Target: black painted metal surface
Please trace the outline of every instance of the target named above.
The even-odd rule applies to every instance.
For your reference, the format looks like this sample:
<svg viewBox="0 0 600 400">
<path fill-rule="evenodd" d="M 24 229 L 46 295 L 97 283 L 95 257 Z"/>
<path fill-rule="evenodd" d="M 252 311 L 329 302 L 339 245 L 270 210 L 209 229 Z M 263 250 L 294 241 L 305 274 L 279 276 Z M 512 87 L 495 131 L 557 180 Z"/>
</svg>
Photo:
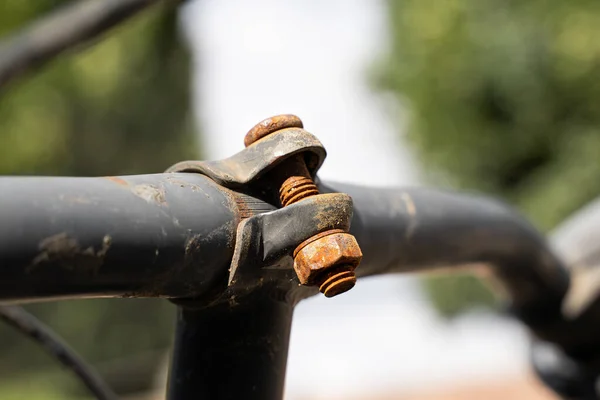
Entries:
<svg viewBox="0 0 600 400">
<path fill-rule="evenodd" d="M 569 278 L 563 265 L 551 252 L 544 238 L 524 219 L 508 206 L 491 198 L 423 188 L 382 189 L 340 184 L 324 184 L 323 190 L 347 193 L 353 198 L 354 214 L 350 231 L 356 236 L 364 255 L 361 265 L 355 272 L 360 276 L 399 272 L 424 272 L 438 268 L 481 267 L 490 271 L 507 291 L 513 307 L 519 312 L 538 311 L 541 306 L 545 308 L 551 303 L 555 308 L 565 294 L 569 283 Z"/>
<path fill-rule="evenodd" d="M 196 160 L 179 162 L 168 169 L 167 172 L 185 172 L 198 173 L 208 176 L 225 187 L 239 189 L 247 189 L 254 184 L 268 171 L 278 164 L 298 154 L 302 153 L 305 158 L 309 173 L 314 177 L 324 161 L 327 153 L 320 141 L 313 135 L 308 132 L 298 128 L 289 128 L 280 131 L 275 135 L 270 135 L 253 144 L 230 157 L 222 160 L 206 161 L 200 161 Z M 261 182 L 267 185 L 271 182 Z"/>
<path fill-rule="evenodd" d="M 197 174 L 158 174 L 121 177 L 93 178 L 13 177 L 0 179 L 0 299 L 38 300 L 44 298 L 116 296 L 154 297 L 187 297 L 197 295 L 218 285 L 226 285 L 228 268 L 233 253 L 235 230 L 239 220 L 236 202 L 228 192 L 207 178 Z"/>
<path fill-rule="evenodd" d="M 240 298 L 231 297 L 231 302 L 200 310 L 180 308 L 178 312 L 176 337 L 170 374 L 167 400 L 218 399 L 281 400 L 283 392 L 293 306 L 279 290 L 266 286 L 262 286 L 251 294 Z"/>
<path fill-rule="evenodd" d="M 326 191 L 341 191 L 351 195 L 355 204 L 351 230 L 359 242 L 364 255 L 362 263 L 356 271 L 358 276 L 365 276 L 399 272 L 425 272 L 444 267 L 449 273 L 458 268 L 480 268 L 498 281 L 506 292 L 510 311 L 529 327 L 535 337 L 534 355 L 540 352 L 538 344 L 547 343 L 546 348 L 554 348 L 554 361 L 549 363 L 538 357 L 534 357 L 534 364 L 541 378 L 566 399 L 598 399 L 598 393 L 593 385 L 600 373 L 600 299 L 589 306 L 585 312 L 575 318 L 566 317 L 562 312 L 562 302 L 569 287 L 569 275 L 562 263 L 551 251 L 545 239 L 524 219 L 506 204 L 490 198 L 423 188 L 390 189 L 370 188 L 340 184 L 325 184 Z"/>
</svg>

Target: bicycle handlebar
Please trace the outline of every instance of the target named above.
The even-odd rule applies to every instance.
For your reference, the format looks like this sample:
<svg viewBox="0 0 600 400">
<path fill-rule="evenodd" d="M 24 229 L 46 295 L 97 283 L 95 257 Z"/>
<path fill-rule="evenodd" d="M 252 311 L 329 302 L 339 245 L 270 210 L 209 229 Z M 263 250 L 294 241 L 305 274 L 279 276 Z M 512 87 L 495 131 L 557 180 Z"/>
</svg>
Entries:
<svg viewBox="0 0 600 400">
<path fill-rule="evenodd" d="M 356 270 L 358 275 L 371 275 L 393 272 L 424 272 L 440 268 L 453 269 L 463 267 L 485 269 L 493 274 L 506 291 L 513 307 L 521 311 L 534 311 L 561 300 L 569 287 L 569 277 L 561 262 L 550 250 L 544 238 L 524 219 L 515 211 L 501 202 L 490 198 L 425 188 L 368 188 L 344 184 L 332 184 L 328 190 L 347 193 L 353 198 L 354 210 L 351 231 L 360 243 L 364 256 L 361 266 Z"/>
<path fill-rule="evenodd" d="M 209 289 L 226 274 L 233 252 L 233 243 L 239 218 L 233 196 L 206 177 L 195 174 L 158 174 L 105 178 L 9 177 L 0 178 L 0 300 L 35 300 L 74 297 L 180 297 L 195 296 Z"/>
<path fill-rule="evenodd" d="M 10 177 L 0 180 L 0 300 L 32 300 L 46 298 L 126 296 L 139 297 L 194 297 L 211 290 L 225 279 L 232 255 L 236 228 L 244 211 L 234 192 L 225 189 L 202 175 L 187 173 L 162 174 L 96 178 Z M 488 198 L 421 188 L 395 189 L 372 188 L 324 182 L 322 191 L 349 193 L 354 200 L 354 214 L 351 230 L 363 248 L 364 258 L 356 273 L 361 276 L 395 272 L 424 271 L 442 267 L 486 265 L 502 283 L 517 310 L 537 310 L 562 299 L 568 287 L 568 276 L 560 262 L 548 248 L 544 239 L 520 216 L 504 204 Z"/>
</svg>

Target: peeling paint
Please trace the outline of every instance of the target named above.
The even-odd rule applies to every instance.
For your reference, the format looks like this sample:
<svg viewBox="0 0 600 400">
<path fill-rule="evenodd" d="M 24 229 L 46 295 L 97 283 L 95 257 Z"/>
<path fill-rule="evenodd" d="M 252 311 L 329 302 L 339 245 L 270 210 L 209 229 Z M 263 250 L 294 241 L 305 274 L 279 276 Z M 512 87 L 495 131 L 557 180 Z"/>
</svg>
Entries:
<svg viewBox="0 0 600 400">
<path fill-rule="evenodd" d="M 198 185 L 188 182 L 184 180 L 173 177 L 167 177 L 166 179 L 169 183 L 177 185 L 181 188 L 188 188 L 192 190 L 194 192 L 204 192 L 202 188 Z M 207 193 L 204 194 L 208 197 L 211 197 L 206 194 Z"/>
<path fill-rule="evenodd" d="M 55 264 L 59 265 L 63 268 L 74 271 L 83 271 L 95 274 L 102 265 L 105 257 L 112 243 L 112 239 L 110 235 L 104 235 L 100 250 L 95 250 L 93 245 L 83 249 L 76 239 L 68 236 L 67 232 L 64 232 L 44 238 L 39 244 L 40 253 L 35 257 L 27 268 L 27 272 L 31 272 L 45 264 Z"/>
<path fill-rule="evenodd" d="M 131 190 L 134 194 L 143 199 L 149 203 L 156 203 L 160 205 L 167 205 L 165 197 L 164 189 L 158 187 L 154 185 L 148 184 L 141 184 L 134 186 Z"/>
<path fill-rule="evenodd" d="M 122 186 L 128 186 L 129 184 L 129 183 L 121 178 L 114 176 L 107 176 L 103 178 Z"/>
</svg>

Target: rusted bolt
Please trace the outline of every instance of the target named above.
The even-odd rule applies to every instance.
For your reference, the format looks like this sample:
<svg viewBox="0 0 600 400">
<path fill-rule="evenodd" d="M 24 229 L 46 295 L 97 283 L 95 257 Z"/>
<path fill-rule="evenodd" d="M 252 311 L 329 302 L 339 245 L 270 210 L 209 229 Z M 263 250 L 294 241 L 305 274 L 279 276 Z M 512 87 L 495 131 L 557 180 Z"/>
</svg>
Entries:
<svg viewBox="0 0 600 400">
<path fill-rule="evenodd" d="M 340 230 L 332 230 L 315 235 L 298 246 L 294 252 L 294 268 L 302 285 L 317 285 L 322 293 L 329 298 L 351 289 L 356 284 L 356 278 L 354 270 L 362 258 L 362 254 L 354 237 Z M 271 171 L 269 177 L 279 188 L 279 198 L 282 208 L 308 197 L 319 194 L 318 189 L 309 173 L 304 157 L 300 154 L 286 160 Z M 253 127 L 245 136 L 244 143 L 246 147 L 270 134 L 283 129 L 294 128 L 303 128 L 303 124 L 299 117 L 289 114 L 275 116 L 264 120 Z"/>
<path fill-rule="evenodd" d="M 282 207 L 292 204 L 307 197 L 314 195 L 319 194 L 318 189 L 310 175 L 304 159 L 302 155 L 296 155 L 283 162 L 276 168 L 272 171 L 270 178 L 274 180 L 279 190 L 279 199 Z M 244 141 L 246 147 L 272 133 L 289 128 L 303 128 L 303 124 L 299 117 L 290 114 L 286 114 L 268 118 L 260 122 L 251 129 L 245 136 Z"/>
<path fill-rule="evenodd" d="M 247 147 L 258 140 L 276 131 L 288 128 L 303 128 L 303 124 L 299 117 L 291 114 L 285 114 L 283 115 L 278 115 L 264 120 L 255 125 L 245 136 L 244 141 L 245 146 Z"/>
</svg>

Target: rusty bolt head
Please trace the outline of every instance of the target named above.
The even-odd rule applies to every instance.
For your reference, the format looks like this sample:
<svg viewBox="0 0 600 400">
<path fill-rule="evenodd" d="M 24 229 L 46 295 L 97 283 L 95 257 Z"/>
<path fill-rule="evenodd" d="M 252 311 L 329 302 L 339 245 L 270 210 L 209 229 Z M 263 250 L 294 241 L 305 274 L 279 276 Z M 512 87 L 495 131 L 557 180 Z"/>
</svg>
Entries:
<svg viewBox="0 0 600 400">
<path fill-rule="evenodd" d="M 268 135 L 282 129 L 291 128 L 303 128 L 303 124 L 300 118 L 291 114 L 284 114 L 271 117 L 264 120 L 255 125 L 245 136 L 244 143 L 246 147 L 250 146 L 251 144 Z"/>
<path fill-rule="evenodd" d="M 362 258 L 362 253 L 354 236 L 347 233 L 333 233 L 317 239 L 307 244 L 299 250 L 298 250 L 294 260 L 294 268 L 301 284 L 306 285 L 310 285 L 321 284 L 320 280 L 327 279 L 327 271 L 342 267 L 347 270 L 353 271 L 358 265 Z"/>
</svg>

